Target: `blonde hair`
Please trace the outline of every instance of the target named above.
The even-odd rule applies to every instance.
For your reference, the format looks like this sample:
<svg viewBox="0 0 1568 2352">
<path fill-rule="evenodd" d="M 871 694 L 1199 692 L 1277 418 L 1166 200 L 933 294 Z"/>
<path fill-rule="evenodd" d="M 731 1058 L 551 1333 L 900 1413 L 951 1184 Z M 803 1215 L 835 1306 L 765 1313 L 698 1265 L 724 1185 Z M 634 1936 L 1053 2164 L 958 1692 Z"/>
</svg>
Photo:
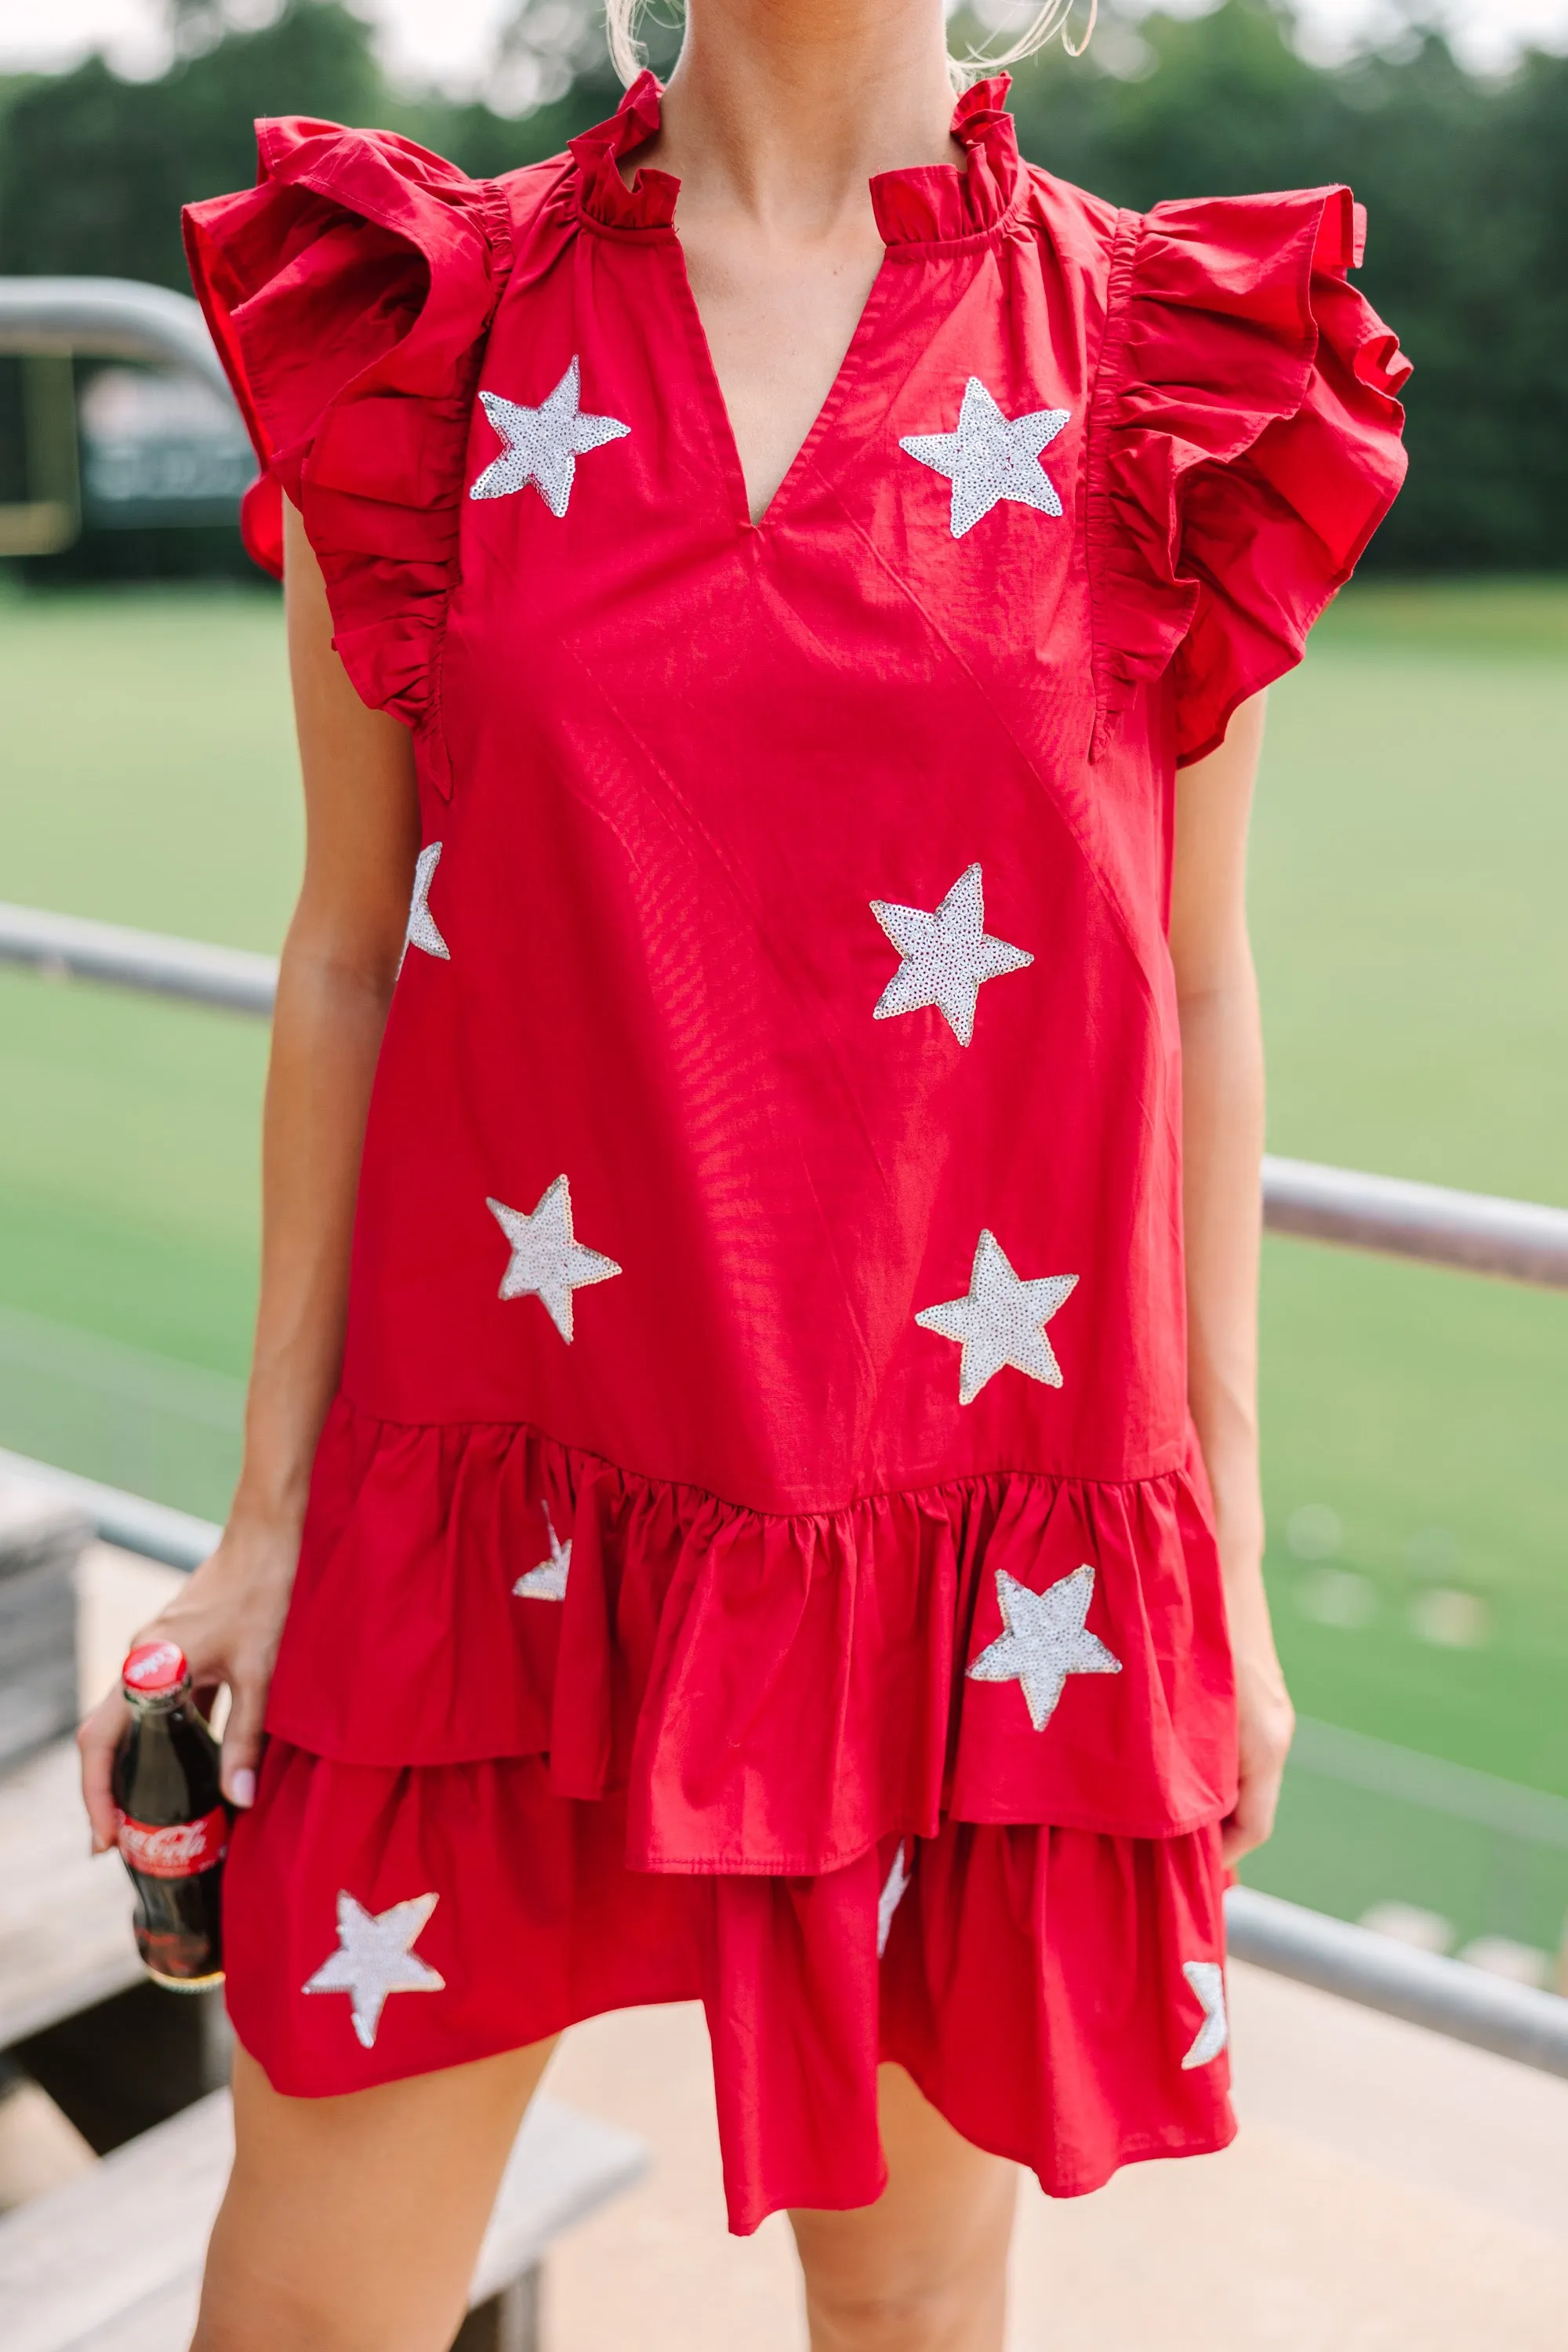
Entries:
<svg viewBox="0 0 1568 2352">
<path fill-rule="evenodd" d="M 962 88 L 972 79 L 1020 62 L 1059 36 L 1064 50 L 1072 58 L 1081 57 L 1088 47 L 1097 22 L 1099 0 L 1089 0 L 1089 15 L 1083 36 L 1075 46 L 1068 35 L 1075 0 L 1042 0 L 1033 18 L 1012 46 L 1000 52 L 972 48 L 964 58 L 949 60 L 955 83 Z M 605 0 L 605 30 L 611 61 L 624 85 L 629 86 L 645 66 L 647 57 L 637 37 L 637 25 L 646 0 Z"/>
</svg>

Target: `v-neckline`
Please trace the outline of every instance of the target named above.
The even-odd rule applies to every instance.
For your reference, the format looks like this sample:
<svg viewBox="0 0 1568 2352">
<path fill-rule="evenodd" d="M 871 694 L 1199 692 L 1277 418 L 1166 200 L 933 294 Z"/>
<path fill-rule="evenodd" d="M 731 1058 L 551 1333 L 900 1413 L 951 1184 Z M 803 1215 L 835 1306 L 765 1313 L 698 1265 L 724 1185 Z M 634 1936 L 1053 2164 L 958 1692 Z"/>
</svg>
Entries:
<svg viewBox="0 0 1568 2352">
<path fill-rule="evenodd" d="M 745 533 L 761 533 L 779 520 L 842 410 L 860 371 L 864 351 L 886 299 L 892 261 L 886 247 L 848 341 L 823 400 L 805 434 L 760 514 L 753 516 L 734 426 L 678 234 L 671 223 L 667 236 L 671 274 L 708 412 L 710 430 L 738 527 Z"/>
<path fill-rule="evenodd" d="M 764 509 L 753 519 L 733 424 L 674 224 L 680 182 L 657 166 L 636 166 L 630 184 L 622 176 L 621 161 L 647 144 L 659 128 L 661 87 L 647 70 L 632 84 L 615 117 L 569 142 L 578 215 L 599 232 L 668 255 L 674 307 L 689 347 L 735 526 L 743 534 L 760 534 L 784 519 L 866 370 L 868 353 L 889 302 L 894 271 L 903 260 L 985 247 L 1008 232 L 1025 188 L 1012 120 L 1005 111 L 1006 77 L 973 84 L 956 102 L 951 128 L 966 163 L 916 166 L 877 173 L 868 185 L 884 256 L 826 397 Z"/>
</svg>

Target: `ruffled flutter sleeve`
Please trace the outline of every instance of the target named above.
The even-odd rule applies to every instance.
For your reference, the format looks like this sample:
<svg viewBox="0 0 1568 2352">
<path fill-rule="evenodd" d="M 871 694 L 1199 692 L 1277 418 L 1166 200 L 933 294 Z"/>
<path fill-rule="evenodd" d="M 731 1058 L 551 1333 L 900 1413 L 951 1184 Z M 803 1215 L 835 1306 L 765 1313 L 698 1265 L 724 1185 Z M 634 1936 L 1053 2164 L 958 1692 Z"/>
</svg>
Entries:
<svg viewBox="0 0 1568 2352">
<path fill-rule="evenodd" d="M 1300 660 L 1310 625 L 1351 572 L 1404 480 L 1403 412 L 1395 395 L 1410 372 L 1393 335 L 1347 279 L 1361 257 L 1364 216 L 1343 187 L 1277 195 L 1164 204 L 1144 217 L 1124 216 L 1113 269 L 1097 410 L 1090 500 L 1099 709 L 1110 719 L 1127 708 L 1140 686 L 1170 673 L 1179 761 L 1198 760 L 1222 741 L 1232 711 Z"/>
<path fill-rule="evenodd" d="M 510 247 L 505 196 L 400 137 L 293 117 L 258 123 L 260 167 L 255 189 L 194 205 L 184 215 L 193 280 L 255 444 L 263 473 L 247 498 L 242 524 L 251 555 L 274 574 L 281 571 L 281 495 L 296 503 L 324 572 L 339 653 L 361 698 L 416 727 L 432 715 L 434 659 L 454 571 L 469 410 L 486 332 L 507 275 Z"/>
</svg>

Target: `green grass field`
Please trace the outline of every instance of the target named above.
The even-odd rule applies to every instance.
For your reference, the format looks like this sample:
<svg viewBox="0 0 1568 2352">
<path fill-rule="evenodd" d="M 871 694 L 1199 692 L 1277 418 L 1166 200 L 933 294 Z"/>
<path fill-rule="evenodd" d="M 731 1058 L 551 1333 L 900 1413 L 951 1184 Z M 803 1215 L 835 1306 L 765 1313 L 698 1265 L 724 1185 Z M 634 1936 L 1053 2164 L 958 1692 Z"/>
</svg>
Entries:
<svg viewBox="0 0 1568 2352">
<path fill-rule="evenodd" d="M 1275 692 L 1256 835 L 1253 904 L 1270 1048 L 1271 1147 L 1287 1154 L 1568 1202 L 1568 584 L 1356 589 L 1324 622 L 1305 667 Z M 1568 1795 L 1568 1299 L 1292 1244 L 1270 1244 L 1265 1286 L 1265 1403 L 1271 1576 L 1284 1651 L 1303 1713 Z M 112 1398 L 137 1383 L 113 1342 L 210 1373 L 212 1448 L 152 1447 L 142 1483 L 216 1512 L 255 1282 L 255 1133 L 265 1038 L 256 1024 L 0 971 L 0 1439 L 130 1479 Z M 0 606 L 0 704 L 6 715 L 5 898 L 251 947 L 276 947 L 287 915 L 300 842 L 276 602 L 258 590 L 16 598 Z M 1357 1909 L 1363 1885 L 1422 1901 L 1435 1885 L 1458 1922 L 1544 1938 L 1568 1905 L 1568 1861 L 1530 1895 L 1488 1892 L 1409 1820 L 1355 1857 L 1363 1806 L 1302 1776 L 1258 1881 Z M 82 1416 L 75 1371 L 99 1348 L 108 1419 Z M 157 1373 L 172 1397 L 187 1375 Z"/>
</svg>

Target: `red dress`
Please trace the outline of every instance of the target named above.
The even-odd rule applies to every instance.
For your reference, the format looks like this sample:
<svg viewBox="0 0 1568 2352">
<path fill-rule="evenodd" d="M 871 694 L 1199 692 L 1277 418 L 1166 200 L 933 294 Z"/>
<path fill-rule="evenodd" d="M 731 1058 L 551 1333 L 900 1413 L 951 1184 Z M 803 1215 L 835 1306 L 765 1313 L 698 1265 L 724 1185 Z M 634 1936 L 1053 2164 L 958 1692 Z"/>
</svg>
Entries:
<svg viewBox="0 0 1568 2352">
<path fill-rule="evenodd" d="M 298 120 L 261 125 L 261 184 L 189 215 L 193 273 L 267 467 L 247 516 L 255 551 L 276 563 L 280 488 L 300 505 L 356 688 L 414 730 L 426 847 L 368 1122 L 342 1388 L 321 1440 L 258 1801 L 233 1843 L 228 1995 L 239 2036 L 284 2093 L 331 2094 L 515 2047 L 609 2007 L 700 1996 L 710 2015 L 732 2224 L 877 2196 L 876 2062 L 900 2060 L 961 2132 L 1075 2194 L 1131 2158 L 1215 2148 L 1229 2137 L 1217 1828 L 1235 1798 L 1233 1685 L 1209 1504 L 1185 1404 L 1178 1024 L 1165 933 L 1174 768 L 1215 746 L 1236 705 L 1289 667 L 1397 489 L 1402 360 L 1347 278 L 1361 231 L 1344 189 L 1118 211 L 1020 163 L 1001 83 L 971 89 L 954 119 L 968 164 L 881 174 L 870 190 L 888 253 L 835 387 L 762 523 L 755 525 L 673 226 L 677 183 L 617 168 L 658 120 L 648 76 L 564 158 L 479 184 L 399 138 Z"/>
</svg>

